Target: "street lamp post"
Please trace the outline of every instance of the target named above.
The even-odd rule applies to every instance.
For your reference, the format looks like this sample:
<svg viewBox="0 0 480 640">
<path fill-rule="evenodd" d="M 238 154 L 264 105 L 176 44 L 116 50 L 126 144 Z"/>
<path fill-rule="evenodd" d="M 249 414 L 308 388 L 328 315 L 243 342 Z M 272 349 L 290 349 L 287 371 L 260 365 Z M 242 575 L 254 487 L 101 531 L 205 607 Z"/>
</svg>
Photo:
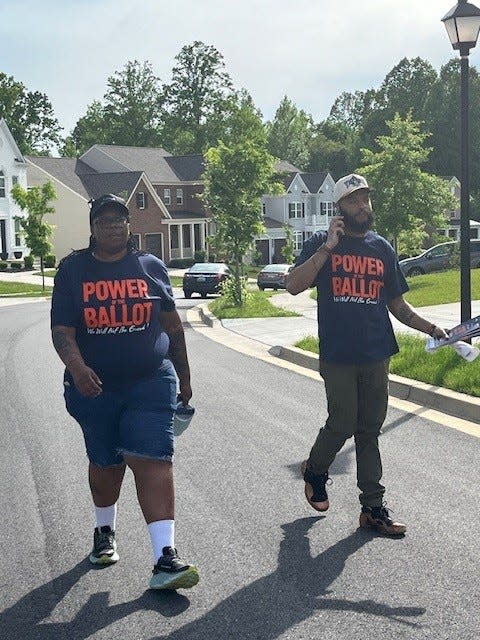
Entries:
<svg viewBox="0 0 480 640">
<path fill-rule="evenodd" d="M 442 19 L 444 23 L 453 48 L 459 51 L 461 59 L 461 201 L 460 224 L 460 238 L 461 306 L 461 322 L 471 318 L 470 234 L 470 224 L 469 201 L 470 196 L 469 181 L 469 53 L 476 45 L 480 29 L 480 9 L 466 0 L 458 0 L 457 5 L 450 10 Z"/>
</svg>

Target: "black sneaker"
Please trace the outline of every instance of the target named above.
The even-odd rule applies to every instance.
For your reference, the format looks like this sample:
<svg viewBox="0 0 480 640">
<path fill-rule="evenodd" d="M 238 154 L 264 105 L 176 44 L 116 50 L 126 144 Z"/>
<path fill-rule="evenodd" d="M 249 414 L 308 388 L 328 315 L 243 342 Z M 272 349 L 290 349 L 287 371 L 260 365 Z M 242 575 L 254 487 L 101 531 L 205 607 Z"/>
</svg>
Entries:
<svg viewBox="0 0 480 640">
<path fill-rule="evenodd" d="M 313 473 L 307 464 L 307 461 L 304 461 L 301 466 L 301 470 L 305 483 L 305 496 L 310 505 L 316 510 L 322 512 L 328 510 L 329 506 L 329 502 L 326 488 L 326 484 L 331 480 L 328 475 L 328 472 L 318 475 Z"/>
<path fill-rule="evenodd" d="M 115 563 L 119 560 L 119 556 L 117 552 L 117 547 L 115 539 L 115 533 L 110 526 L 95 527 L 94 534 L 94 540 L 93 549 L 89 557 L 90 562 L 94 564 L 106 565 Z"/>
<path fill-rule="evenodd" d="M 186 564 L 179 559 L 176 549 L 168 546 L 163 548 L 162 555 L 153 569 L 153 574 L 150 583 L 150 589 L 167 589 L 190 588 L 196 585 L 199 580 L 199 573 L 195 566 Z"/>
</svg>

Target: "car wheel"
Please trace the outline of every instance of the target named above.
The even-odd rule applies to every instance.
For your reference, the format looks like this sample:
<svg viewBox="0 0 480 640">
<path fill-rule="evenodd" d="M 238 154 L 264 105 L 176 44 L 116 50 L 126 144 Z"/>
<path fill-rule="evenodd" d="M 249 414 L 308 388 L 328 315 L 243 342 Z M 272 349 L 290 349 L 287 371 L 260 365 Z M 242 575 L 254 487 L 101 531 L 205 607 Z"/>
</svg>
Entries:
<svg viewBox="0 0 480 640">
<path fill-rule="evenodd" d="M 207 293 L 202 293 L 200 294 L 202 298 L 206 298 L 207 297 Z"/>
<path fill-rule="evenodd" d="M 191 298 L 192 294 L 192 291 L 186 290 L 184 290 L 184 297 L 188 299 Z"/>
<path fill-rule="evenodd" d="M 273 290 L 276 291 L 278 290 L 278 287 L 273 287 Z"/>
<path fill-rule="evenodd" d="M 424 273 L 424 272 L 421 268 L 417 267 L 414 267 L 408 271 L 407 276 L 412 277 L 425 274 Z"/>
<path fill-rule="evenodd" d="M 264 291 L 265 289 L 265 287 L 263 286 L 258 286 L 259 290 Z"/>
</svg>

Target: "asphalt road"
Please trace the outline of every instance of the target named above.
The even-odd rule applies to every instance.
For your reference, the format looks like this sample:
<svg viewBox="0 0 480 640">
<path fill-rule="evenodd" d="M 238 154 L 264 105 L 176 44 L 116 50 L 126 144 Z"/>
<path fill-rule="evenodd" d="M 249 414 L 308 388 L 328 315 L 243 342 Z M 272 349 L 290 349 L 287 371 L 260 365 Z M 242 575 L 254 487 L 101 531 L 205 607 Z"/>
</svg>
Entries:
<svg viewBox="0 0 480 640">
<path fill-rule="evenodd" d="M 229 349 L 187 327 L 196 414 L 189 429 L 178 439 L 176 462 L 177 512 L 176 540 L 181 556 L 199 566 L 202 581 L 195 589 L 176 593 L 150 593 L 147 588 L 151 564 L 149 539 L 135 497 L 131 474 L 127 475 L 120 503 L 117 530 L 121 562 L 105 569 L 93 569 L 86 559 L 91 547 L 93 516 L 86 483 L 86 462 L 80 430 L 64 410 L 61 384 L 62 366 L 49 343 L 47 302 L 0 309 L 0 380 L 2 391 L 0 410 L 0 639 L 54 640 L 109 639 L 134 640 L 318 639 L 345 640 L 384 638 L 478 640 L 480 585 L 478 550 L 480 441 L 476 438 L 395 409 L 390 409 L 381 441 L 389 503 L 410 528 L 404 540 L 385 539 L 357 529 L 359 511 L 352 444 L 348 442 L 332 467 L 331 510 L 321 518 L 306 505 L 298 469 L 327 413 L 320 383 Z M 180 310 L 198 302 L 179 300 Z"/>
</svg>

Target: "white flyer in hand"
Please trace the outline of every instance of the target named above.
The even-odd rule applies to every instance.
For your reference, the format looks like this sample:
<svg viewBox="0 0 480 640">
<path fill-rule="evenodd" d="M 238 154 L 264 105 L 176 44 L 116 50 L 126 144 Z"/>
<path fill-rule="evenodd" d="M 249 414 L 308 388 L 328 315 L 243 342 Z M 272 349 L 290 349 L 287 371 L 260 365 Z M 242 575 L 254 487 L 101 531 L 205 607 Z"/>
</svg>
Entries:
<svg viewBox="0 0 480 640">
<path fill-rule="evenodd" d="M 451 345 L 457 342 L 475 337 L 480 335 L 480 316 L 476 316 L 476 317 L 459 324 L 448 331 L 448 338 L 431 338 L 427 340 L 426 349 L 428 351 L 434 351 L 442 346 Z"/>
</svg>

